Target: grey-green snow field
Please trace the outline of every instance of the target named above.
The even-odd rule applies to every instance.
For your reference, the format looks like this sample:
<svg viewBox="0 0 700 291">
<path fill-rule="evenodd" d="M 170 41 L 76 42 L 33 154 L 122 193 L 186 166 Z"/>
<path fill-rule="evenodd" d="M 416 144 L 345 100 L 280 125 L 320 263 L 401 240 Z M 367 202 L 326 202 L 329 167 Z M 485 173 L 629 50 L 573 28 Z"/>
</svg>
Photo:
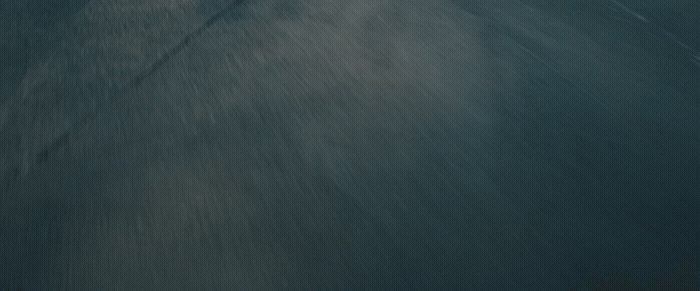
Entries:
<svg viewBox="0 0 700 291">
<path fill-rule="evenodd" d="M 700 288 L 700 2 L 693 0 L 660 1 L 616 0 L 0 0 L 0 290 L 237 290 L 432 289 L 503 290 Z"/>
</svg>

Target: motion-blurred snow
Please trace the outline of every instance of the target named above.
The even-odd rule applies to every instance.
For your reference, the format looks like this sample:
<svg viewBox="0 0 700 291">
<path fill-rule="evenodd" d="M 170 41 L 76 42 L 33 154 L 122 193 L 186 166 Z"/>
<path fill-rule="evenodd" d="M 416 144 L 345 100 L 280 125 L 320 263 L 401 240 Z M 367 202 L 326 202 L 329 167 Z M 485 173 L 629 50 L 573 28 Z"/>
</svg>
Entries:
<svg viewBox="0 0 700 291">
<path fill-rule="evenodd" d="M 699 5 L 695 0 L 661 4 L 651 1 L 550 1 L 246 0 L 234 5 L 232 0 L 107 0 L 49 1 L 0 1 L 0 175 L 0 285 L 13 289 L 111 289 L 454 288 L 532 289 L 614 287 L 692 286 L 700 281 L 700 220 L 697 195 L 700 149 L 698 38 Z"/>
</svg>

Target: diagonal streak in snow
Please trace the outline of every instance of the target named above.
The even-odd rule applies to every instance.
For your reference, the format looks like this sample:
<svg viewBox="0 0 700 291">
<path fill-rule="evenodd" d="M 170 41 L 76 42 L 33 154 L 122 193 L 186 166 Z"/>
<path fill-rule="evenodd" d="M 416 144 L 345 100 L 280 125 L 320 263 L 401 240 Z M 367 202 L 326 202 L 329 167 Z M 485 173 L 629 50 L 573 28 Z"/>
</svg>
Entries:
<svg viewBox="0 0 700 291">
<path fill-rule="evenodd" d="M 127 82 L 116 93 L 109 97 L 104 107 L 107 107 L 115 102 L 132 89 L 136 88 L 148 77 L 152 75 L 164 66 L 164 65 L 185 48 L 195 39 L 214 24 L 237 7 L 244 3 L 244 0 L 234 0 L 209 18 L 195 30 L 189 33 L 180 41 L 143 70 L 139 72 L 136 76 Z M 74 124 L 72 128 L 60 135 L 48 146 L 44 150 L 40 151 L 36 158 L 36 163 L 40 164 L 47 160 L 51 153 L 65 146 L 69 141 L 71 131 L 75 133 L 79 132 L 88 122 L 95 119 L 101 110 L 95 110 Z"/>
</svg>

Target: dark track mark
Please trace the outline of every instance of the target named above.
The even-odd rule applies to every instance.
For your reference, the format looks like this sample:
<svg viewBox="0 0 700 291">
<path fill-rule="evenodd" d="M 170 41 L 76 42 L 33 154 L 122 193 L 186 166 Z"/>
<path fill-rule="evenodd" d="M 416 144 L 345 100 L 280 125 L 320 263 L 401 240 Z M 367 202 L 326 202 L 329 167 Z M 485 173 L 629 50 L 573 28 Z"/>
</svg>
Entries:
<svg viewBox="0 0 700 291">
<path fill-rule="evenodd" d="M 20 174 L 19 168 L 16 166 L 10 170 L 10 171 L 5 184 L 5 189 L 8 189 L 14 185 L 17 181 L 19 177 L 19 172 Z M 1 195 L 0 198 L 2 198 Z"/>
<path fill-rule="evenodd" d="M 187 35 L 176 45 L 169 50 L 147 68 L 131 80 L 124 86 L 123 91 L 129 90 L 139 86 L 147 77 L 155 73 L 175 55 L 179 53 L 183 49 L 189 45 L 192 40 L 200 36 L 203 32 L 230 12 L 235 8 L 244 2 L 244 0 L 235 0 L 223 8 L 218 12 L 212 16 L 202 25 Z"/>
<path fill-rule="evenodd" d="M 218 12 L 210 17 L 200 26 L 195 30 L 186 35 L 180 42 L 166 52 L 145 69 L 137 74 L 134 78 L 129 81 L 111 97 L 107 101 L 104 108 L 118 100 L 129 91 L 138 87 L 148 77 L 154 74 L 176 55 L 191 43 L 195 38 L 200 37 L 202 33 L 224 17 L 228 13 L 232 12 L 233 9 L 244 3 L 245 0 L 234 0 L 233 2 L 225 6 Z M 68 143 L 71 128 L 69 130 L 62 134 L 47 147 L 36 156 L 36 163 L 40 164 L 46 161 L 51 154 Z M 77 133 L 89 122 L 95 119 L 101 111 L 95 110 L 93 113 L 89 114 L 74 124 L 72 130 Z"/>
<path fill-rule="evenodd" d="M 57 138 L 45 149 L 40 152 L 37 156 L 36 162 L 37 164 L 41 164 L 47 160 L 49 156 L 49 154 L 54 152 L 68 144 L 69 138 L 69 132 L 65 132 Z"/>
</svg>

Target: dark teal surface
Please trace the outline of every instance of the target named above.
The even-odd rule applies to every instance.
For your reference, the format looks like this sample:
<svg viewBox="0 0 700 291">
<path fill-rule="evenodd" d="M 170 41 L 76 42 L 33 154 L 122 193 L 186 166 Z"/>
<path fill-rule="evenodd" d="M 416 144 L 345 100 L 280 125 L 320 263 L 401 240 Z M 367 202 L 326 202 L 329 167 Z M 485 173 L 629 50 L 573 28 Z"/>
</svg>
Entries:
<svg viewBox="0 0 700 291">
<path fill-rule="evenodd" d="M 699 289 L 700 280 L 700 1 L 520 0 L 433 1 L 403 0 L 241 0 L 0 1 L 0 290 L 107 289 L 495 289 Z"/>
</svg>

